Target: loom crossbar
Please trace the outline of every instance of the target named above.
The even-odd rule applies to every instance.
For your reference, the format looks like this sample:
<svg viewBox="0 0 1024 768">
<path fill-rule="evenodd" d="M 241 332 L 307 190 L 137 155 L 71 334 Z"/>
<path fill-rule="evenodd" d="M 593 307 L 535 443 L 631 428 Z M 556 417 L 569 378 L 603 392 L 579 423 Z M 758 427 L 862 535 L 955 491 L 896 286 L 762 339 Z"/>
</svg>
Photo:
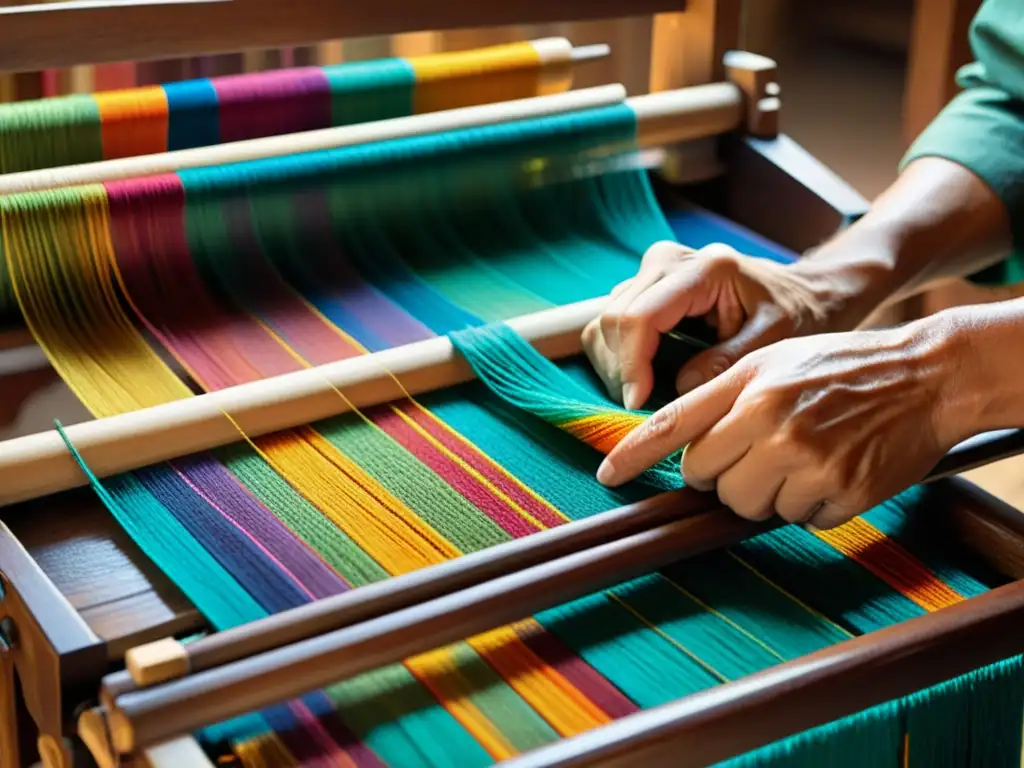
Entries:
<svg viewBox="0 0 1024 768">
<path fill-rule="evenodd" d="M 524 23 L 524 18 L 535 24 L 621 18 L 625 11 L 634 17 L 686 10 L 685 0 L 632 0 L 627 10 L 620 0 L 521 0 L 515 3 L 491 3 L 462 0 L 440 3 L 429 0 L 393 0 L 376 3 L 340 3 L 335 0 L 170 0 L 67 0 L 22 6 L 0 7 L 0 71 L 24 71 L 128 60 L 137 61 L 234 52 L 238 50 L 308 45 L 325 40 L 397 34 L 413 30 L 434 30 L 493 27 Z"/>
</svg>

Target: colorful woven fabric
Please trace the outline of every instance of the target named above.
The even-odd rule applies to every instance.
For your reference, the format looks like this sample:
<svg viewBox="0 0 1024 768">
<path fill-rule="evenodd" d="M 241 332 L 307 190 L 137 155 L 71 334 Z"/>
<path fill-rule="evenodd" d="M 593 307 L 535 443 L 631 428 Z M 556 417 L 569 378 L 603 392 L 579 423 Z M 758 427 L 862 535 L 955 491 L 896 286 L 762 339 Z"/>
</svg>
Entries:
<svg viewBox="0 0 1024 768">
<path fill-rule="evenodd" d="M 583 113 L 305 155 L 0 199 L 2 243 L 12 295 L 56 368 L 93 414 L 106 415 L 193 395 L 157 352 L 170 353 L 202 390 L 213 390 L 440 334 L 450 334 L 485 380 L 313 424 L 94 483 L 103 501 L 140 546 L 182 589 L 217 630 L 638 500 L 678 481 L 665 466 L 652 482 L 608 490 L 593 478 L 602 450 L 633 419 L 607 401 L 583 361 L 548 364 L 492 323 L 534 310 L 601 295 L 634 272 L 646 247 L 672 234 L 641 172 L 625 171 L 582 177 L 561 173 L 634 140 L 635 115 L 624 105 Z M 914 522 L 928 512 L 928 495 L 917 488 L 828 536 L 790 527 L 671 567 L 481 635 L 205 730 L 199 737 L 211 753 L 233 752 L 245 765 L 481 766 L 981 593 L 992 585 Z M 1020 664 L 1015 659 L 907 699 L 890 703 L 730 761 L 730 766 L 999 766 L 1019 763 L 1022 719 Z M 533 172 L 539 158 L 549 173 L 541 184 Z"/>
<path fill-rule="evenodd" d="M 523 42 L 468 51 L 272 71 L 200 79 L 161 85 L 0 105 L 0 174 L 171 151 L 371 121 L 487 103 L 499 96 L 506 99 L 526 98 L 568 88 L 572 76 L 543 78 L 541 57 L 533 45 Z"/>
</svg>

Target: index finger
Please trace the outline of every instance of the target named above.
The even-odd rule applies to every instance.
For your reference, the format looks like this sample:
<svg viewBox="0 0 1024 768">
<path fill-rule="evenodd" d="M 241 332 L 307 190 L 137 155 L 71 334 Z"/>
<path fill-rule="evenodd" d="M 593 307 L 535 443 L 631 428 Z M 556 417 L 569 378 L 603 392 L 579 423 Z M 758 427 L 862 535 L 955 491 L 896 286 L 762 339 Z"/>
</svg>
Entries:
<svg viewBox="0 0 1024 768">
<path fill-rule="evenodd" d="M 671 455 L 707 431 L 729 413 L 743 388 L 743 381 L 737 373 L 726 373 L 679 398 L 654 413 L 640 426 L 634 430 L 609 452 L 598 470 L 597 478 L 603 485 L 616 486 L 627 482 Z"/>
</svg>

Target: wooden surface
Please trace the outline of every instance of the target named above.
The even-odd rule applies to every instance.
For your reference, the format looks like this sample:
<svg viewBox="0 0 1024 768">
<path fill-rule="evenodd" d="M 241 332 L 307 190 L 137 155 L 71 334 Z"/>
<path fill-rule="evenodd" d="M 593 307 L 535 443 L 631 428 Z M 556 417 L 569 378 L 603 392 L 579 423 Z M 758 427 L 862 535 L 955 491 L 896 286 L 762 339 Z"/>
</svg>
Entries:
<svg viewBox="0 0 1024 768">
<path fill-rule="evenodd" d="M 968 36 L 969 25 L 983 0 L 916 0 L 909 52 L 910 56 L 904 102 L 904 142 L 909 145 L 957 92 L 954 77 L 957 69 L 972 60 Z"/>
<path fill-rule="evenodd" d="M 93 632 L 108 643 L 111 658 L 119 658 L 131 646 L 201 626 L 201 618 L 186 599 L 137 547 L 90 491 L 79 491 L 57 496 L 4 510 L 3 520 L 53 583 L 79 613 Z"/>
<path fill-rule="evenodd" d="M 181 2 L 100 3 L 83 0 L 79 2 L 0 8 L 0 71 L 22 71 L 126 60 L 138 61 L 314 43 L 325 40 L 419 31 L 592 20 L 619 17 L 626 13 L 637 16 L 683 10 L 684 0 L 633 0 L 628 5 L 618 0 L 522 0 L 512 3 L 478 2 L 474 0 L 393 0 L 377 3 L 347 3 L 334 0 L 216 0 Z"/>
</svg>

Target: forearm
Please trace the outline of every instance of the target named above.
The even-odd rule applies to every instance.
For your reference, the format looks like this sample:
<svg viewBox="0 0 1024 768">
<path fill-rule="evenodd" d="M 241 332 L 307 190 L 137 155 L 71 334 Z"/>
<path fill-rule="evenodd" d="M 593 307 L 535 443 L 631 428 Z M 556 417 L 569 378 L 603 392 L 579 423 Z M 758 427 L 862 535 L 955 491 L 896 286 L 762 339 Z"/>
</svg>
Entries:
<svg viewBox="0 0 1024 768">
<path fill-rule="evenodd" d="M 930 338 L 936 346 L 937 359 L 944 360 L 948 381 L 937 415 L 958 441 L 986 431 L 1024 426 L 1024 357 L 1017 352 L 1024 347 L 1024 298 L 1010 301 L 976 306 L 957 307 L 917 322 L 923 338 Z"/>
<path fill-rule="evenodd" d="M 964 167 L 940 158 L 923 158 L 910 164 L 894 184 L 876 200 L 864 217 L 794 265 L 827 296 L 834 307 L 834 331 L 854 327 L 880 305 L 917 292 L 927 283 L 940 279 L 970 275 L 1007 257 L 1011 248 L 1011 231 L 1004 204 L 986 184 Z"/>
</svg>

